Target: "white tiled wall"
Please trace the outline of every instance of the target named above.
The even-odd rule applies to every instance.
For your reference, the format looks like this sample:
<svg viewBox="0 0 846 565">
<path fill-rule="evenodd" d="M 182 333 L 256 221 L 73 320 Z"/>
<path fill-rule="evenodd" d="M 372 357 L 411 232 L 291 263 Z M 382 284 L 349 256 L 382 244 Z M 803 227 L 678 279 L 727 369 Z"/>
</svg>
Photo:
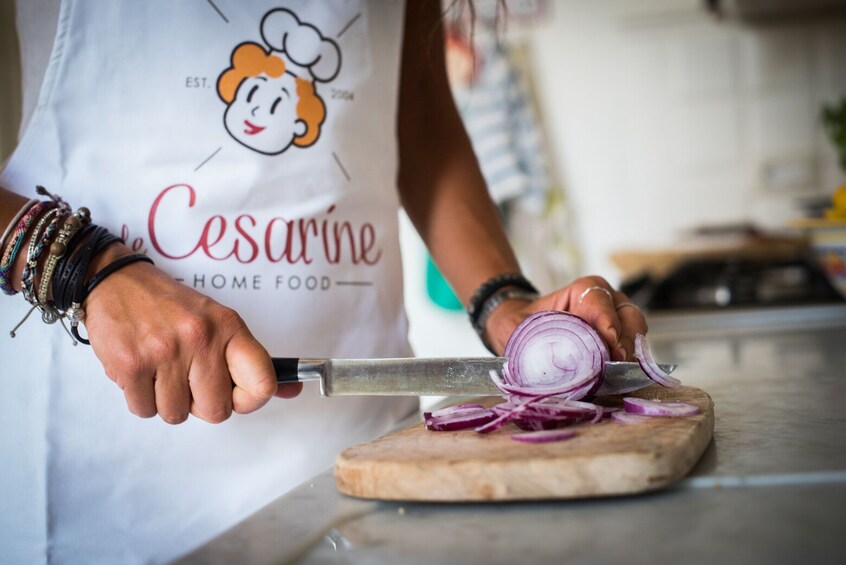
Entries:
<svg viewBox="0 0 846 565">
<path fill-rule="evenodd" d="M 562 0 L 552 2 L 552 16 L 531 35 L 540 98 L 553 146 L 553 158 L 574 207 L 585 269 L 615 278 L 616 273 L 607 256 L 615 249 L 671 244 L 686 229 L 698 224 L 752 220 L 765 227 L 781 227 L 797 214 L 797 200 L 826 194 L 846 180 L 819 122 L 820 104 L 846 96 L 846 19 L 779 24 L 760 29 L 713 22 L 692 0 L 683 2 L 606 0 L 599 2 Z M 768 167 L 795 177 L 786 187 L 767 186 L 764 173 Z"/>
</svg>

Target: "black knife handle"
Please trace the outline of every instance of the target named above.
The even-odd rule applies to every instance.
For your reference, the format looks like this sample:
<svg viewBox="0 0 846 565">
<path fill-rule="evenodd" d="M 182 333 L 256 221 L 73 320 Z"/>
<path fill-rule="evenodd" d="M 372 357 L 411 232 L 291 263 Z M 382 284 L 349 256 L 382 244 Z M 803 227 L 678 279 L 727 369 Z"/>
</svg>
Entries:
<svg viewBox="0 0 846 565">
<path fill-rule="evenodd" d="M 277 384 L 294 383 L 299 382 L 298 373 L 299 358 L 274 358 L 272 360 L 277 379 Z"/>
</svg>

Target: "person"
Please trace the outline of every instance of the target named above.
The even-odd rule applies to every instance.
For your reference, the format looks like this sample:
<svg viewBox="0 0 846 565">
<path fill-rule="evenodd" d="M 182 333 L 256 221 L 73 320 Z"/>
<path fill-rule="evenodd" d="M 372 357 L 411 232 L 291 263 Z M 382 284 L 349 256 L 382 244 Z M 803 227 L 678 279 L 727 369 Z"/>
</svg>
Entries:
<svg viewBox="0 0 846 565">
<path fill-rule="evenodd" d="M 7 276 L 11 292 L 23 289 L 47 322 L 49 312 L 82 321 L 74 331 L 92 345 L 74 347 L 59 325 L 28 322 L 0 342 L 4 394 L 0 403 L 0 478 L 0 562 L 165 562 L 204 542 L 329 465 L 342 447 L 380 434 L 417 406 L 411 400 L 394 398 L 324 398 L 300 385 L 277 386 L 270 355 L 297 357 L 398 357 L 411 355 L 402 298 L 396 211 L 402 205 L 459 298 L 473 309 L 477 325 L 490 349 L 501 355 L 512 331 L 530 312 L 562 309 L 583 316 L 596 328 L 617 360 L 631 357 L 634 334 L 646 331 L 644 316 L 601 277 L 582 277 L 547 295 L 537 296 L 522 278 L 449 93 L 444 64 L 439 3 L 362 0 L 342 3 L 289 1 L 108 3 L 81 0 L 60 5 L 51 55 L 37 51 L 43 13 L 35 3 L 18 3 L 25 79 L 34 75 L 33 60 L 48 60 L 39 91 L 24 89 L 28 124 L 17 149 L 0 176 L 0 228 L 9 230 L 0 245 L 7 260 L 21 243 Z M 0 319 L 12 326 L 31 308 L 24 300 L 0 299 Z M 37 184 L 63 196 L 62 207 L 32 193 Z M 74 213 L 77 223 L 78 241 L 60 231 Z M 41 211 L 21 234 L 15 229 L 37 205 Z M 66 257 L 50 244 L 60 239 L 69 246 Z M 41 246 L 36 267 L 25 263 Z M 498 308 L 478 314 L 495 297 Z M 104 228 L 123 239 L 111 242 Z"/>
</svg>

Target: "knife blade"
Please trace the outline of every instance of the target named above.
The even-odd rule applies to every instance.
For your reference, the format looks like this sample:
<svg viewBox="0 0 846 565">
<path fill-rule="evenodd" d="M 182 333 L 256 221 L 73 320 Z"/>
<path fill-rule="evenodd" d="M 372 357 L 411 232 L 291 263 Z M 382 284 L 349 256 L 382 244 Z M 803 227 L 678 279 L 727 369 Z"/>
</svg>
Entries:
<svg viewBox="0 0 846 565">
<path fill-rule="evenodd" d="M 384 359 L 332 359 L 274 358 L 273 362 L 279 384 L 302 382 L 319 381 L 321 395 L 326 396 L 370 395 L 381 396 L 499 396 L 503 393 L 495 386 L 490 376 L 490 370 L 501 371 L 506 360 L 503 356 L 482 358 L 406 358 Z M 605 367 L 605 380 L 596 394 L 603 395 L 620 394 L 634 391 L 654 383 L 642 371 L 637 362 L 606 362 Z M 661 368 L 669 374 L 676 368 L 676 364 L 661 364 Z"/>
</svg>

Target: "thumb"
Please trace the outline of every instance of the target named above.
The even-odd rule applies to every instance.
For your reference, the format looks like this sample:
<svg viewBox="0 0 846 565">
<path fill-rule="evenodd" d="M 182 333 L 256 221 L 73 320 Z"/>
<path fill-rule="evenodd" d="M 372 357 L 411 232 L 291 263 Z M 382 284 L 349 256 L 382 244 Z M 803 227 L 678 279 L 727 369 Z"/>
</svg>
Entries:
<svg viewBox="0 0 846 565">
<path fill-rule="evenodd" d="M 277 390 L 276 376 L 271 359 L 264 347 L 255 339 L 246 327 L 241 327 L 228 342 L 225 352 L 225 357 L 234 387 L 232 393 L 233 409 L 236 413 L 243 414 L 252 412 L 260 408 L 270 400 Z"/>
</svg>

